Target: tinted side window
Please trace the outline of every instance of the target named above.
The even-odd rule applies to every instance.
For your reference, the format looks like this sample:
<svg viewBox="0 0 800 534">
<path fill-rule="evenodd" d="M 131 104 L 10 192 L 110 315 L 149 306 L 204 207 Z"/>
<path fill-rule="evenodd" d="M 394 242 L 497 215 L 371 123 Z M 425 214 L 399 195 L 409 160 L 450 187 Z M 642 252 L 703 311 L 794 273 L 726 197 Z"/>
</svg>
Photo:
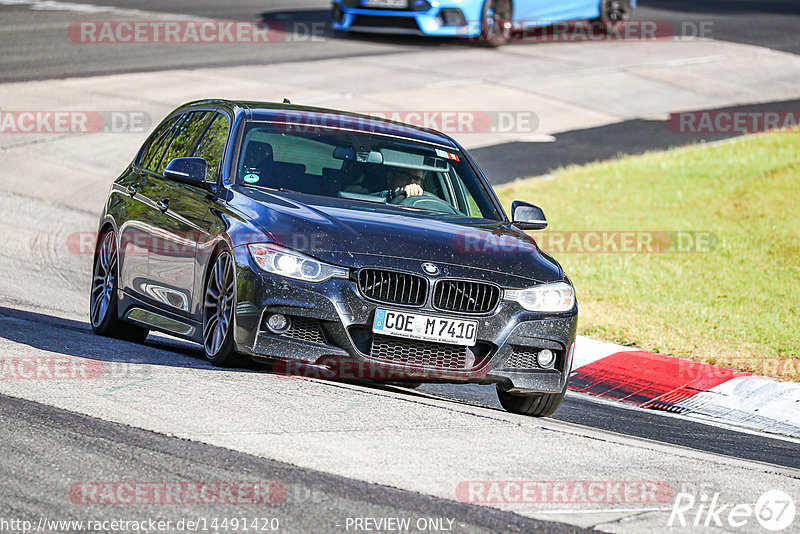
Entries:
<svg viewBox="0 0 800 534">
<path fill-rule="evenodd" d="M 170 132 L 171 129 L 182 116 L 183 115 L 178 115 L 164 122 L 156 131 L 142 150 L 138 162 L 138 164 L 150 169 L 149 164 L 153 158 L 154 153 L 161 147 L 165 140 L 168 142 L 171 137 Z"/>
<path fill-rule="evenodd" d="M 155 172 L 161 174 L 172 159 L 189 156 L 190 151 L 194 145 L 194 142 L 203 130 L 211 112 L 200 111 L 187 114 L 185 118 L 176 126 L 172 140 L 160 159 L 160 163 L 155 166 Z"/>
<path fill-rule="evenodd" d="M 193 154 L 196 157 L 202 157 L 207 161 L 208 167 L 208 171 L 206 180 L 210 182 L 216 182 L 219 174 L 222 159 L 227 139 L 228 129 L 228 118 L 220 113 L 215 115 L 203 136 L 200 140 Z"/>
</svg>

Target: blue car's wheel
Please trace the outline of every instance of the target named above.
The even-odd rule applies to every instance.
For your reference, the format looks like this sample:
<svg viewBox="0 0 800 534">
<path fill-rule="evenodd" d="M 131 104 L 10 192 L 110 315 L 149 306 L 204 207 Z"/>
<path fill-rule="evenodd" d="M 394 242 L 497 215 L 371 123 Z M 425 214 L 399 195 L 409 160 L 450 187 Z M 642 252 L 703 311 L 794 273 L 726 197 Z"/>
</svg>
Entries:
<svg viewBox="0 0 800 534">
<path fill-rule="evenodd" d="M 490 45 L 495 46 L 503 45 L 509 42 L 511 37 L 513 10 L 512 0 L 486 0 L 483 8 L 481 22 L 481 41 Z"/>
<path fill-rule="evenodd" d="M 602 0 L 600 8 L 600 21 L 606 23 L 615 24 L 630 19 L 632 11 L 630 0 Z"/>
</svg>

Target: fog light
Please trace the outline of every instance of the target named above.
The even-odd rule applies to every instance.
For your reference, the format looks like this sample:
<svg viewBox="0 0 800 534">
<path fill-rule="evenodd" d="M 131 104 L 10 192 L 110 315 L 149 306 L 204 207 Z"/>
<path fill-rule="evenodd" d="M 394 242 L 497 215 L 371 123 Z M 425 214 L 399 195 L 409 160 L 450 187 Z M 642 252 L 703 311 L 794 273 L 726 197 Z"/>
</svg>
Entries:
<svg viewBox="0 0 800 534">
<path fill-rule="evenodd" d="M 548 349 L 544 349 L 539 352 L 537 356 L 537 361 L 539 365 L 543 368 L 548 369 L 553 367 L 555 362 L 555 355 L 552 351 Z"/>
<path fill-rule="evenodd" d="M 466 18 L 460 8 L 447 8 L 441 10 L 439 13 L 440 25 L 445 26 L 463 26 L 467 24 Z"/>
<path fill-rule="evenodd" d="M 276 314 L 269 315 L 266 322 L 266 326 L 269 331 L 275 334 L 280 334 L 285 332 L 289 327 L 289 321 L 287 317 L 281 314 Z"/>
</svg>

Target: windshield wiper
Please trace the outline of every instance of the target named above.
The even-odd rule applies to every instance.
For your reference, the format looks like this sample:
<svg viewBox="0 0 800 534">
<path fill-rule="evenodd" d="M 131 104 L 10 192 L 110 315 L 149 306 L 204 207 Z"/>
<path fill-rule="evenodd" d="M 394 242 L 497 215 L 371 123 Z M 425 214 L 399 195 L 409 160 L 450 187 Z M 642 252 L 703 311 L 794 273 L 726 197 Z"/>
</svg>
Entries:
<svg viewBox="0 0 800 534">
<path fill-rule="evenodd" d="M 374 203 L 387 204 L 387 199 L 382 196 L 357 193 L 352 192 L 340 191 L 338 194 L 339 197 L 343 199 L 361 201 Z"/>
</svg>

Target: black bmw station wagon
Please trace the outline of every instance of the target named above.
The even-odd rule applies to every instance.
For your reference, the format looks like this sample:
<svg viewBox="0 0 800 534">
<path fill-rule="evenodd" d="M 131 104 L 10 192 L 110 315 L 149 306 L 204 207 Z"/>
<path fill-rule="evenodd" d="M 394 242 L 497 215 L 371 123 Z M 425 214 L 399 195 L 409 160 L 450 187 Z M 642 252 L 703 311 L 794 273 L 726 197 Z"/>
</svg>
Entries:
<svg viewBox="0 0 800 534">
<path fill-rule="evenodd" d="M 207 100 L 187 104 L 172 112 L 154 131 L 112 187 L 100 220 L 90 300 L 90 321 L 96 334 L 143 342 L 150 329 L 198 342 L 212 363 L 226 367 L 245 357 L 272 363 L 274 371 L 344 379 L 364 379 L 406 384 L 430 382 L 495 384 L 501 404 L 509 411 L 537 416 L 551 415 L 563 400 L 572 363 L 577 321 L 577 304 L 572 284 L 557 262 L 542 251 L 524 230 L 544 229 L 547 224 L 541 208 L 514 201 L 510 221 L 472 157 L 454 140 L 439 132 L 355 114 L 283 104 Z"/>
</svg>

